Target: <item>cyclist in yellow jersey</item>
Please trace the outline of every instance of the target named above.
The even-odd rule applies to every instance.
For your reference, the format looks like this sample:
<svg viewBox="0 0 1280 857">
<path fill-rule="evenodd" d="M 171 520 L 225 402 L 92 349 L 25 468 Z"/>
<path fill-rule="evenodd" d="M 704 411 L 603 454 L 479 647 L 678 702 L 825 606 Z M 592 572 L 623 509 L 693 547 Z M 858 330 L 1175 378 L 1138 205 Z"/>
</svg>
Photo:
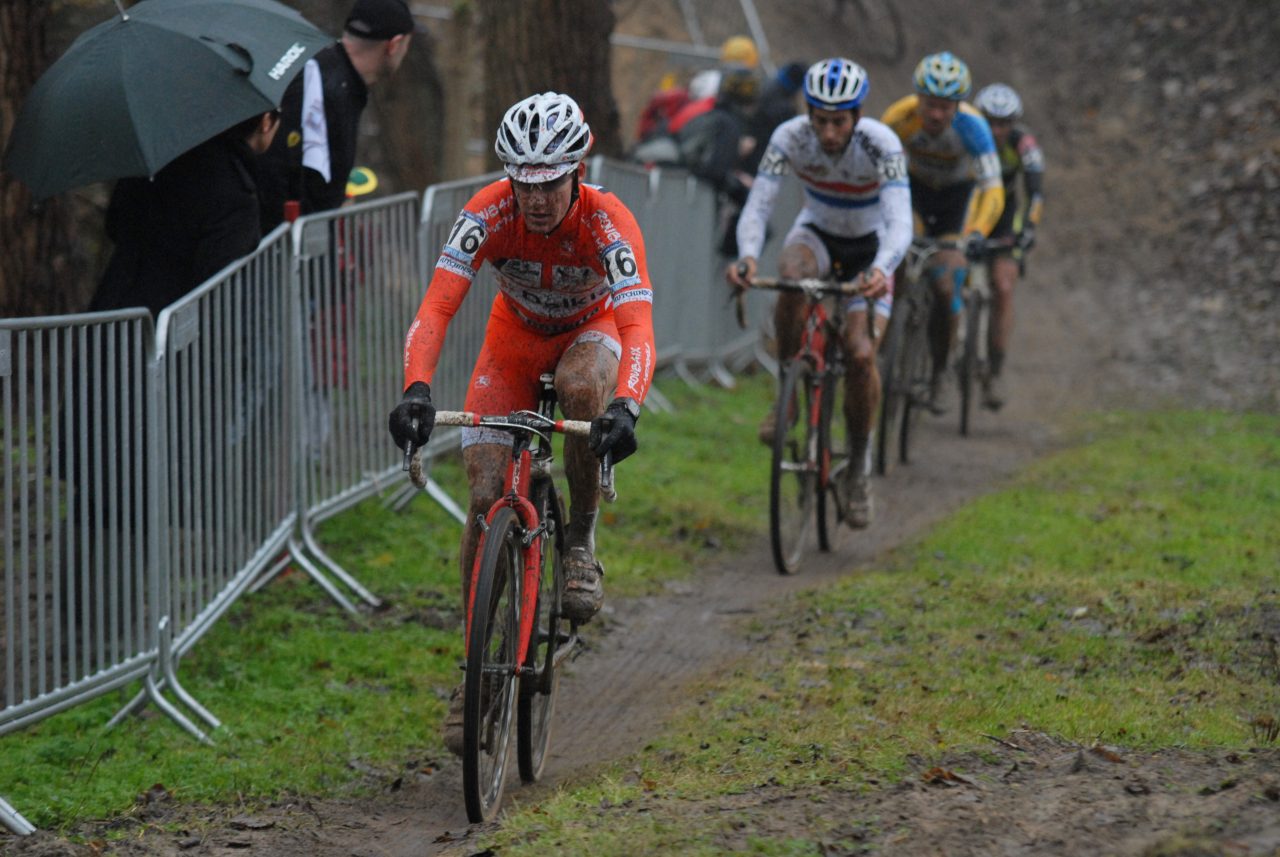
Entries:
<svg viewBox="0 0 1280 857">
<path fill-rule="evenodd" d="M 959 294 L 966 274 L 966 256 L 974 256 L 999 220 L 1005 203 L 1000 166 L 992 133 L 982 114 L 964 101 L 971 89 L 971 76 L 967 64 L 947 51 L 924 57 L 913 74 L 916 93 L 900 99 L 887 110 L 882 119 L 900 138 L 907 156 L 913 208 L 917 217 L 916 233 L 929 237 L 951 239 L 963 237 L 969 252 L 947 249 L 936 252 L 933 266 L 926 274 L 938 297 L 930 324 L 933 364 L 930 408 L 935 413 L 945 413 L 952 393 L 946 370 L 948 356 L 955 338 L 956 316 L 960 308 Z"/>
</svg>

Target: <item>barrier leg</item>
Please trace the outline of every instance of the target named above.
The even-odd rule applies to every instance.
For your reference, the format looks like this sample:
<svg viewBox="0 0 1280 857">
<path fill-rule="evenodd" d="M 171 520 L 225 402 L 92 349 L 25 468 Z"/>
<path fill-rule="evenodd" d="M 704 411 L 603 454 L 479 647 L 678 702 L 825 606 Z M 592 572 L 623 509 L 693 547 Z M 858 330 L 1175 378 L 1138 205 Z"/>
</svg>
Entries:
<svg viewBox="0 0 1280 857">
<path fill-rule="evenodd" d="M 289 553 L 293 560 L 335 601 L 345 610 L 352 614 L 359 614 L 358 608 L 345 596 L 333 584 L 306 556 L 301 545 L 294 538 L 289 541 Z"/>
<path fill-rule="evenodd" d="M 144 680 L 144 689 L 137 694 L 108 721 L 107 728 L 113 728 L 136 709 L 144 700 L 148 700 L 201 743 L 212 746 L 214 742 L 182 712 L 162 695 L 163 685 L 168 684 L 179 699 L 212 729 L 221 727 L 221 722 L 188 693 L 177 680 L 172 653 L 168 616 L 163 616 L 159 623 L 159 661 Z M 157 681 L 157 671 L 161 677 Z"/>
<path fill-rule="evenodd" d="M 8 803 L 0 796 L 0 823 L 19 836 L 26 836 L 35 832 L 36 828 L 32 825 Z"/>
<path fill-rule="evenodd" d="M 330 571 L 336 577 L 368 604 L 373 607 L 381 607 L 382 601 L 345 570 L 322 549 L 314 536 L 309 523 L 304 521 L 301 528 L 306 548 L 324 564 Z"/>
<path fill-rule="evenodd" d="M 645 400 L 645 406 L 650 410 L 657 412 L 674 413 L 676 409 L 673 403 L 655 386 L 651 385 Z"/>
</svg>

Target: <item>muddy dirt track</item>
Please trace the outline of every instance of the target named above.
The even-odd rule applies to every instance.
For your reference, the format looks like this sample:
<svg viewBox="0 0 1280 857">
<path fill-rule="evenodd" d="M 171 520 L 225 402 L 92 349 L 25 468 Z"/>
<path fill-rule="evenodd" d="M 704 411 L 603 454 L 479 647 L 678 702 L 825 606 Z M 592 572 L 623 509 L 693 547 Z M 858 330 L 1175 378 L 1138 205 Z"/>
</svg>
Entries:
<svg viewBox="0 0 1280 857">
<path fill-rule="evenodd" d="M 877 522 L 791 579 L 774 574 L 764 542 L 740 556 L 724 558 L 658 597 L 610 604 L 565 680 L 545 782 L 551 786 L 509 788 L 507 801 L 536 801 L 540 790 L 587 776 L 598 763 L 638 750 L 659 730 L 684 686 L 750 652 L 742 619 L 766 611 L 788 593 L 856 571 L 1062 441 L 1072 414 L 1095 407 L 1156 403 L 1276 408 L 1280 257 L 1274 188 L 1280 185 L 1280 106 L 1261 58 L 1279 41 L 1274 4 L 1230 0 L 1208 9 L 1191 2 L 1028 2 L 899 0 L 908 28 L 907 58 L 892 67 L 870 62 L 873 116 L 906 90 L 916 58 L 946 46 L 970 61 L 979 84 L 1002 78 L 1019 87 L 1048 159 L 1046 221 L 1017 300 L 1017 326 L 1009 363 L 1010 403 L 998 416 L 980 412 L 971 438 L 959 438 L 954 417 L 925 421 L 919 459 L 877 483 Z M 1157 854 L 1275 854 L 1280 847 L 1280 761 L 1275 754 L 1246 761 L 1171 752 L 1115 760 L 1035 734 L 1013 734 L 991 747 L 995 760 L 969 760 L 976 773 L 985 764 L 1008 787 L 923 794 L 909 784 L 827 810 L 901 819 L 893 839 L 868 843 L 884 854 Z M 243 819 L 230 810 L 185 809 L 199 836 L 151 835 L 114 853 L 134 855 L 273 855 L 309 857 L 473 854 L 461 798 L 460 768 L 452 761 L 439 773 L 362 800 L 286 803 Z M 760 0 L 761 15 L 778 61 L 855 52 L 851 32 L 830 24 L 831 0 L 795 4 Z M 676 17 L 661 0 L 632 0 L 619 29 L 640 35 L 682 38 Z M 41 833 L 22 843 L 0 838 L 0 853 L 23 856 L 86 853 Z M 799 798 L 740 797 L 766 804 L 773 824 L 804 830 Z M 653 75 L 637 61 L 618 58 L 639 93 L 648 93 Z M 704 17 L 733 28 L 735 3 L 707 0 L 724 14 Z M 1172 831 L 1209 830 L 1203 838 L 1170 839 Z M 707 23 L 708 42 L 728 36 Z M 1218 299 L 1203 304 L 1207 285 Z"/>
</svg>

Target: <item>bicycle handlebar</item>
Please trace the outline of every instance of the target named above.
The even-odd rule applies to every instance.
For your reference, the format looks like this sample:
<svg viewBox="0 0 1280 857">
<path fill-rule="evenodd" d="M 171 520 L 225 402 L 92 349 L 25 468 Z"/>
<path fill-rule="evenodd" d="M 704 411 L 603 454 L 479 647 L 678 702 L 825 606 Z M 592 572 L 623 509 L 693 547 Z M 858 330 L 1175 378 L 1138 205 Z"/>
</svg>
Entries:
<svg viewBox="0 0 1280 857">
<path fill-rule="evenodd" d="M 922 251 L 927 253 L 939 250 L 956 250 L 964 253 L 968 246 L 966 241 L 955 239 L 941 239 L 919 236 L 912 238 L 911 249 L 918 252 Z M 989 251 L 1012 248 L 1014 244 L 1012 238 L 985 238 L 981 246 L 983 251 Z"/>
<path fill-rule="evenodd" d="M 481 427 L 525 431 L 545 436 L 546 431 L 585 438 L 589 435 L 592 424 L 588 421 L 560 419 L 550 419 L 534 411 L 523 411 L 513 412 L 505 416 L 476 414 L 471 412 L 442 410 L 435 413 L 435 426 Z M 424 448 L 410 443 L 405 450 L 405 462 L 402 470 L 408 471 L 411 482 L 419 489 L 426 486 L 426 474 L 423 468 L 422 455 Z M 605 501 L 611 503 L 616 500 L 616 489 L 614 483 L 612 455 L 606 454 L 601 461 L 601 475 L 600 484 Z"/>
<path fill-rule="evenodd" d="M 491 416 L 461 411 L 437 411 L 435 422 L 439 426 L 486 427 L 502 429 L 517 429 L 541 434 L 545 432 L 557 432 L 574 436 L 585 437 L 590 433 L 590 421 L 570 420 L 552 420 L 532 411 L 524 411 L 514 412 L 505 416 Z"/>
<path fill-rule="evenodd" d="M 865 277 L 861 273 L 856 279 L 845 281 L 834 281 L 827 279 L 811 277 L 795 279 L 775 278 L 756 278 L 748 282 L 748 287 L 780 291 L 802 292 L 815 301 L 825 296 L 837 296 L 852 297 L 865 295 Z M 878 337 L 873 312 L 867 311 L 867 333 L 873 341 Z"/>
<path fill-rule="evenodd" d="M 864 289 L 861 279 L 856 280 L 836 282 L 820 278 L 809 277 L 796 279 L 770 278 L 755 278 L 749 282 L 748 287 L 781 291 L 794 291 L 814 295 L 828 295 L 857 296 L 863 294 Z"/>
</svg>

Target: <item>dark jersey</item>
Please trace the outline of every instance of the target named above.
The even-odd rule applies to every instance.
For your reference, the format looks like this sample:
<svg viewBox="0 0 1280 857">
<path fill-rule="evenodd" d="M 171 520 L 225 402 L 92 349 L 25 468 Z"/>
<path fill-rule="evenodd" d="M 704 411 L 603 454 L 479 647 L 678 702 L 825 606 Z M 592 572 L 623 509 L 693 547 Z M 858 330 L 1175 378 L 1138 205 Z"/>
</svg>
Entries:
<svg viewBox="0 0 1280 857">
<path fill-rule="evenodd" d="M 261 223 L 264 235 L 284 219 L 285 200 L 298 200 L 303 215 L 335 208 L 344 203 L 347 180 L 355 162 L 360 117 L 368 101 L 368 88 L 353 66 L 342 44 L 338 42 L 316 54 L 287 88 L 281 107 L 281 126 L 270 149 L 261 159 L 260 176 Z"/>
</svg>

